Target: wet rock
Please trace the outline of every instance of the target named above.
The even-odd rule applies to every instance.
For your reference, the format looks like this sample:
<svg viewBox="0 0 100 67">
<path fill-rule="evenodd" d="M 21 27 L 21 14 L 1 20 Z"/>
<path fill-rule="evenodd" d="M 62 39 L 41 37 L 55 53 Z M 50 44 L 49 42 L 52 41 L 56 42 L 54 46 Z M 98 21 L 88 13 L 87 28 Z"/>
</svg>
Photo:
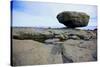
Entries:
<svg viewBox="0 0 100 67">
<path fill-rule="evenodd" d="M 80 27 L 84 27 L 88 25 L 89 19 L 90 18 L 89 15 L 85 14 L 87 13 L 80 12 L 76 12 L 72 11 L 74 12 L 70 11 L 65 11 L 60 13 L 57 15 L 57 17 L 58 21 L 66 26 L 70 28 Z"/>
</svg>

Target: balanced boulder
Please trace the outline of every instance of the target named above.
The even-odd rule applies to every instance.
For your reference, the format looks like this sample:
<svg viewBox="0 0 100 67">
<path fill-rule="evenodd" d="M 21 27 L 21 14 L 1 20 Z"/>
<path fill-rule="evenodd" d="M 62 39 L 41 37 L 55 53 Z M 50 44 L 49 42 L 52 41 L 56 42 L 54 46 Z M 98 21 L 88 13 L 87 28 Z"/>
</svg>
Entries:
<svg viewBox="0 0 100 67">
<path fill-rule="evenodd" d="M 68 11 L 64 11 L 64 12 L 59 13 L 57 16 L 58 21 L 66 26 L 70 28 L 80 27 L 84 27 L 88 25 L 89 20 L 90 16 L 85 13 L 81 12 Z"/>
</svg>

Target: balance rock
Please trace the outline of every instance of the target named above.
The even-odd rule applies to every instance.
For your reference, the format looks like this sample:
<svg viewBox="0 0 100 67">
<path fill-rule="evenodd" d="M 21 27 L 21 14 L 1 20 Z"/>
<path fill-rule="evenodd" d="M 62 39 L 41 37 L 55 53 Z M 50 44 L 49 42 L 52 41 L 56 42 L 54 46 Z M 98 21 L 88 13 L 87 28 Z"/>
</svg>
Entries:
<svg viewBox="0 0 100 67">
<path fill-rule="evenodd" d="M 63 24 L 69 28 L 82 27 L 84 27 L 88 25 L 89 20 L 90 16 L 85 13 L 81 12 L 68 11 L 64 11 L 64 12 L 59 13 L 57 16 L 58 21 Z"/>
</svg>

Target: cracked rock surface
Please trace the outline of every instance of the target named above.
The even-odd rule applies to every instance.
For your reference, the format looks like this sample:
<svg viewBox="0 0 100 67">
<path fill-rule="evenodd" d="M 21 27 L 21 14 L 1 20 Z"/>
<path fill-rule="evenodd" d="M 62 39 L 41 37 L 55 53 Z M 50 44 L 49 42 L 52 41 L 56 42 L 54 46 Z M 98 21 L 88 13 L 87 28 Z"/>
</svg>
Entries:
<svg viewBox="0 0 100 67">
<path fill-rule="evenodd" d="M 31 65 L 35 65 L 50 64 L 66 63 L 83 62 L 96 61 L 97 59 L 97 32 L 94 30 L 88 30 L 72 29 L 45 29 L 39 30 L 41 29 L 27 28 L 13 28 L 12 39 L 12 65 L 15 66 Z"/>
</svg>

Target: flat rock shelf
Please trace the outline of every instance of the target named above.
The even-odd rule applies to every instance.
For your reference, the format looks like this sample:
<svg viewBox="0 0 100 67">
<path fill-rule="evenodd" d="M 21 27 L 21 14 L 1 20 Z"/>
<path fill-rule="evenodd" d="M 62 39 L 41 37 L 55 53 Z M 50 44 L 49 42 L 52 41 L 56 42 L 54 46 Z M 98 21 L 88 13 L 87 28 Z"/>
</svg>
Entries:
<svg viewBox="0 0 100 67">
<path fill-rule="evenodd" d="M 40 31 L 35 28 L 36 29 L 32 28 L 31 29 L 29 28 L 17 28 L 13 27 L 12 30 L 12 65 L 15 66 L 32 65 L 37 65 L 50 64 L 67 63 L 81 62 L 85 62 L 96 61 L 97 59 L 97 31 L 95 30 L 84 30 L 68 28 L 64 29 L 44 29 L 41 31 Z"/>
</svg>

